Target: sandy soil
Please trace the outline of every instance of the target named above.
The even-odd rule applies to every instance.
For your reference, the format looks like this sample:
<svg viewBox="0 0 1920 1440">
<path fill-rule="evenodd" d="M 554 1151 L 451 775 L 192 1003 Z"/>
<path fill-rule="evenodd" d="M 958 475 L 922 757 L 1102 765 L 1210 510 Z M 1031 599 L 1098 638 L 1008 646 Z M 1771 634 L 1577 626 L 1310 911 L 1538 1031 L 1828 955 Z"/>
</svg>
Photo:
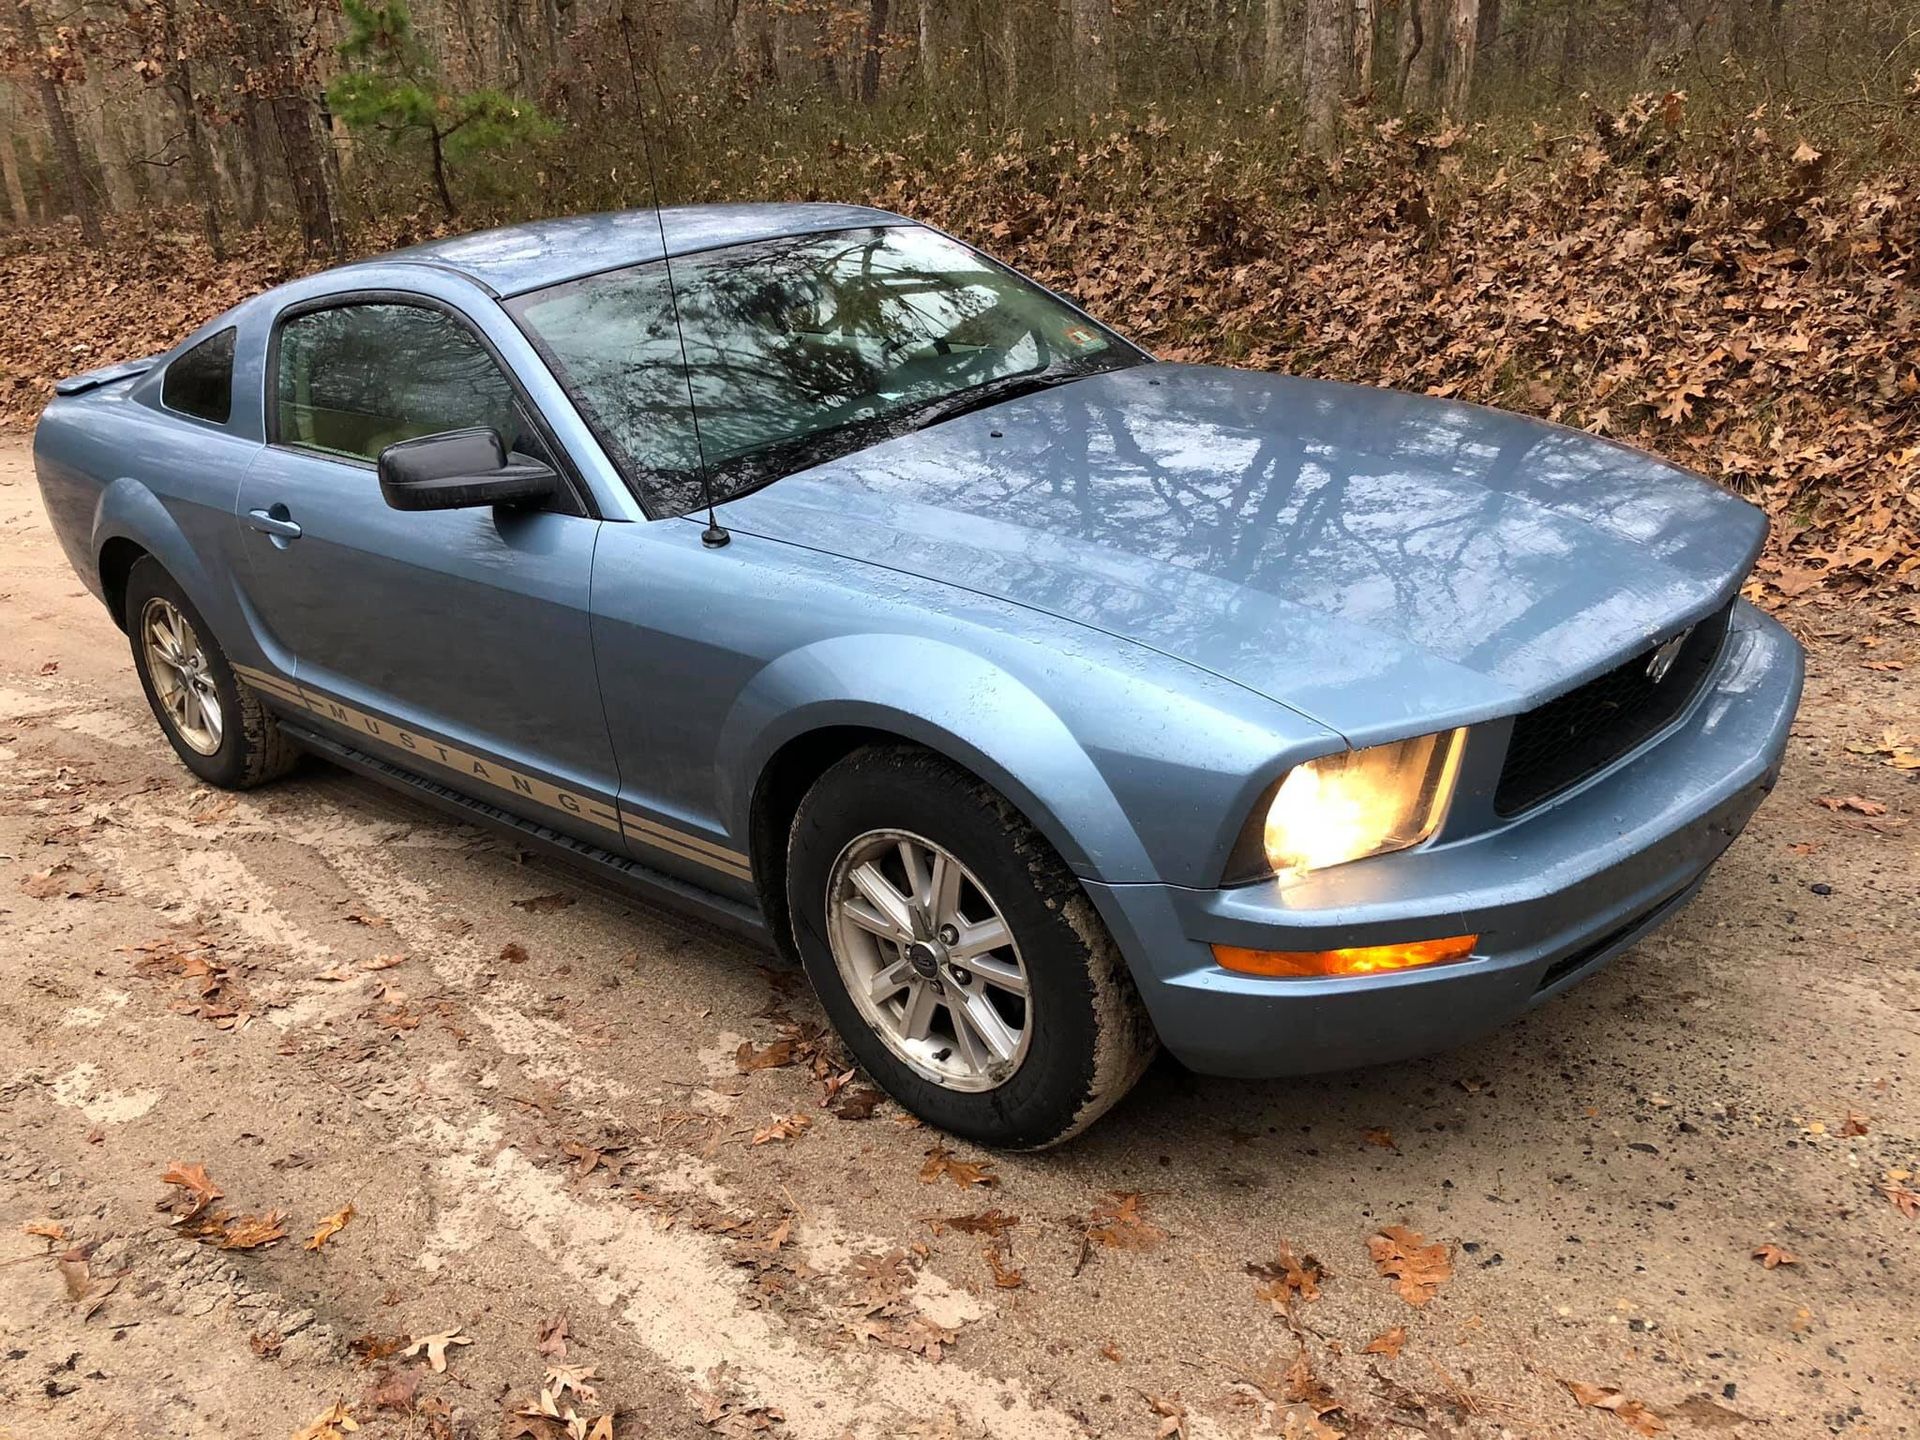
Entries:
<svg viewBox="0 0 1920 1440">
<path fill-rule="evenodd" d="M 1479 1045 L 1429 1060 L 1312 1081 L 1250 1085 L 1197 1078 L 1164 1061 L 1083 1143 L 1047 1157 L 953 1156 L 985 1166 L 993 1186 L 922 1180 L 937 1137 L 883 1104 L 861 1120 L 821 1107 L 816 1006 L 771 958 L 686 920 L 627 902 L 324 765 L 237 799 L 198 787 L 157 736 L 116 628 L 68 570 L 42 517 L 24 445 L 0 447 L 0 1437 L 287 1437 L 340 1400 L 369 1436 L 559 1434 L 515 1421 L 552 1366 L 591 1367 L 596 1402 L 559 1397 L 624 1436 L 1155 1436 L 1322 1435 L 1537 1436 L 1914 1434 L 1920 1427 L 1920 1229 L 1879 1188 L 1887 1171 L 1920 1170 L 1915 851 L 1920 776 L 1863 750 L 1920 730 L 1920 615 L 1888 606 L 1804 613 L 1814 670 L 1785 781 L 1682 918 L 1567 998 Z M 172 1163 L 204 1165 L 235 1216 L 284 1211 L 285 1241 L 224 1251 L 169 1224 Z M 1417 1308 L 1374 1268 L 1367 1238 L 1397 1224 L 1442 1245 L 1452 1274 Z M 1318 1299 L 1264 1299 L 1281 1245 L 1319 1260 Z M 458 1330 L 443 1374 L 387 1349 L 403 1340 Z M 787 1037 L 800 1062 L 741 1073 L 736 1051 Z M 1001 1246 L 941 1221 L 992 1210 L 1017 1218 Z M 1884 818 L 1820 807 L 1819 795 L 1882 801 Z M 1582 1404 L 1568 1382 L 1619 1390 L 1613 1410 Z M 350 1202 L 354 1218 L 316 1250 L 306 1237 Z M 787 1139 L 764 1132 L 789 1115 L 812 1121 Z M 1795 1258 L 1769 1269 L 1753 1253 L 1770 1244 Z M 1403 1328 L 1398 1355 L 1363 1351 Z"/>
</svg>

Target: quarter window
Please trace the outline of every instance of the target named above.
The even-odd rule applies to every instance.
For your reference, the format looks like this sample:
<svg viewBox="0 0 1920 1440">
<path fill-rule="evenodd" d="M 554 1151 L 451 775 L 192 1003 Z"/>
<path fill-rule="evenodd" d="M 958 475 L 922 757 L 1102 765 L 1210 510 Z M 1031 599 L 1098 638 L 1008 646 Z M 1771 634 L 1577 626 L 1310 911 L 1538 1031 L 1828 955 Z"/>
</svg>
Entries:
<svg viewBox="0 0 1920 1440">
<path fill-rule="evenodd" d="M 161 402 L 170 410 L 218 424 L 226 425 L 231 413 L 233 364 L 236 330 L 228 328 L 198 343 L 169 363 L 162 383 Z"/>
<path fill-rule="evenodd" d="M 301 313 L 283 324 L 278 339 L 275 383 L 278 443 L 369 461 L 396 442 L 471 426 L 497 430 L 508 449 L 544 457 L 544 449 L 524 418 L 513 389 L 490 354 L 464 325 L 437 309 L 398 303 L 363 303 Z"/>
</svg>

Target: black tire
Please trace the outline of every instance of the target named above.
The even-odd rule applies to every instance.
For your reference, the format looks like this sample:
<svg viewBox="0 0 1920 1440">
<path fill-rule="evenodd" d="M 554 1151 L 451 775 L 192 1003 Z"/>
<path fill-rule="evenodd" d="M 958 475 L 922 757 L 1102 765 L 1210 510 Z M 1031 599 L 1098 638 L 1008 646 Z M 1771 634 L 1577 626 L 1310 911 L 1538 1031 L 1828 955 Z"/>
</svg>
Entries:
<svg viewBox="0 0 1920 1440">
<path fill-rule="evenodd" d="M 1031 1150 L 1056 1145 L 1074 1137 L 1125 1095 L 1153 1057 L 1157 1042 L 1125 962 L 1075 877 L 1049 844 L 1001 794 L 927 750 L 901 744 L 861 749 L 827 770 L 801 802 L 790 833 L 787 864 L 788 907 L 795 942 L 813 985 L 839 1034 L 868 1074 L 900 1104 L 929 1123 L 962 1138 L 996 1147 Z M 956 859 L 990 897 L 1012 932 L 1031 997 L 1020 1013 L 1032 1033 L 1012 1075 L 987 1090 L 957 1091 L 917 1070 L 894 1052 L 853 1000 L 834 957 L 828 900 L 837 862 L 855 840 L 879 831 L 908 831 L 936 844 Z"/>
<path fill-rule="evenodd" d="M 183 763 L 203 781 L 224 789 L 249 789 L 285 775 L 298 761 L 300 752 L 284 735 L 275 717 L 267 710 L 258 693 L 236 676 L 211 630 L 183 590 L 157 561 L 149 556 L 134 563 L 126 585 L 124 623 L 131 642 L 135 667 L 157 722 Z M 143 636 L 145 616 L 156 601 L 172 606 L 191 626 L 206 661 L 206 675 L 222 708 L 223 722 L 218 748 L 206 754 L 189 744 L 162 702 Z"/>
</svg>

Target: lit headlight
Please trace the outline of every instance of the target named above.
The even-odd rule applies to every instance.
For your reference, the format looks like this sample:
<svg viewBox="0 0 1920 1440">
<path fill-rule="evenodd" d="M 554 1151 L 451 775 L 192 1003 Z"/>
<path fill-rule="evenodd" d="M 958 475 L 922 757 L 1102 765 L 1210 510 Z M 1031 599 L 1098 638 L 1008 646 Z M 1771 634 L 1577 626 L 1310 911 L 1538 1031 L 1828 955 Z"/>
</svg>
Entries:
<svg viewBox="0 0 1920 1440">
<path fill-rule="evenodd" d="M 1441 819 L 1454 788 L 1464 730 L 1455 730 L 1323 757 L 1292 768 L 1276 791 L 1264 822 L 1264 855 L 1277 874 L 1298 874 L 1416 845 L 1431 835 Z"/>
</svg>

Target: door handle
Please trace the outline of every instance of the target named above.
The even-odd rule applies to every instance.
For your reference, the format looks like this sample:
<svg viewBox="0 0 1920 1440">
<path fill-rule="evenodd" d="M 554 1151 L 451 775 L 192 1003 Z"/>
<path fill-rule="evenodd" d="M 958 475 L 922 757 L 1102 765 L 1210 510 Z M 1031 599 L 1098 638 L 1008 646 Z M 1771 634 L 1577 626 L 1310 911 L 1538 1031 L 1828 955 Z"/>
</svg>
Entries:
<svg viewBox="0 0 1920 1440">
<path fill-rule="evenodd" d="M 247 521 L 250 526 L 280 540 L 290 540 L 299 538 L 303 532 L 301 526 L 290 519 L 285 506 L 276 504 L 271 510 L 257 509 L 248 512 Z"/>
</svg>

